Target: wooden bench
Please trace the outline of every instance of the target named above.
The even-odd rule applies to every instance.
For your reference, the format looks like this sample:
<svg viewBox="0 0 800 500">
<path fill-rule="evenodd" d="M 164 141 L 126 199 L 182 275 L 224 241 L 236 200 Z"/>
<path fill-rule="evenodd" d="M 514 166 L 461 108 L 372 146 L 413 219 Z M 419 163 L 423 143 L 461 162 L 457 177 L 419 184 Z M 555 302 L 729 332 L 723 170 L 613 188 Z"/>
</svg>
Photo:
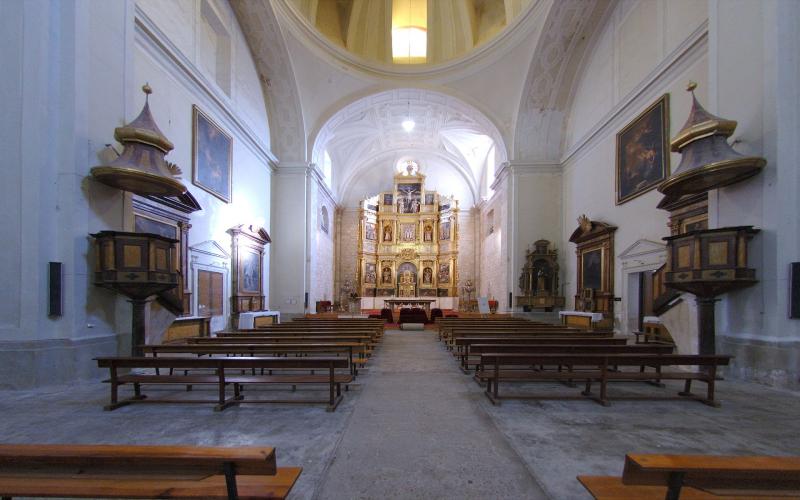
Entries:
<svg viewBox="0 0 800 500">
<path fill-rule="evenodd" d="M 323 354 L 346 354 L 350 365 L 350 372 L 354 377 L 358 375 L 358 365 L 366 364 L 366 344 L 351 342 L 316 343 L 225 343 L 221 343 L 143 345 L 142 349 L 145 354 L 150 354 L 154 357 L 165 354 L 189 354 L 199 356 L 223 355 L 228 356 L 271 356 L 296 354 L 294 355 Z"/>
<path fill-rule="evenodd" d="M 4 500 L 16 497 L 152 498 L 227 499 L 281 499 L 286 497 L 298 478 L 302 469 L 298 467 L 276 467 L 275 449 L 267 447 L 238 447 L 232 448 L 175 446 L 83 445 L 8 445 L 0 445 L 0 495 Z"/>
<path fill-rule="evenodd" d="M 485 344 L 470 344 L 471 353 L 479 356 L 485 353 L 540 354 L 671 354 L 674 350 L 673 346 L 659 345 L 640 345 L 632 344 L 614 345 L 573 343 L 561 344 L 496 344 L 489 343 Z M 479 358 L 476 364 L 476 372 L 484 371 Z M 639 371 L 644 371 L 646 367 L 642 366 Z M 557 367 L 560 371 L 562 366 Z M 540 370 L 544 369 L 543 365 Z"/>
<path fill-rule="evenodd" d="M 697 380 L 707 383 L 707 398 L 698 398 L 701 402 L 715 407 L 719 405 L 714 396 L 717 366 L 729 365 L 731 356 L 723 355 L 595 354 L 514 354 L 490 353 L 481 355 L 481 364 L 485 369 L 476 373 L 476 377 L 487 382 L 486 395 L 493 404 L 499 404 L 500 399 L 498 387 L 500 381 L 535 381 L 586 380 L 586 388 L 581 394 L 590 398 L 592 381 L 600 382 L 600 396 L 594 399 L 604 406 L 609 406 L 607 391 L 608 381 L 638 381 L 685 380 L 685 386 L 679 396 L 692 397 L 691 382 Z M 499 368 L 503 366 L 516 366 L 524 367 L 549 366 L 564 366 L 568 368 L 562 371 L 523 369 L 506 371 Z M 697 371 L 663 370 L 674 366 L 695 366 L 703 368 Z M 656 368 L 655 372 L 641 371 L 643 366 Z M 618 370 L 619 367 L 636 367 L 637 371 Z"/>
<path fill-rule="evenodd" d="M 579 481 L 597 498 L 613 500 L 658 498 L 670 500 L 702 498 L 800 498 L 800 457 L 737 456 L 627 454 L 625 460 L 625 465 L 622 477 L 578 476 Z"/>
<path fill-rule="evenodd" d="M 520 345 L 626 345 L 627 339 L 623 337 L 570 336 L 530 336 L 496 337 L 458 337 L 454 339 L 455 350 L 454 355 L 460 358 L 462 368 L 466 370 L 471 366 L 479 366 L 479 359 L 471 361 L 471 345 L 479 344 L 505 345 L 509 344 Z"/>
<path fill-rule="evenodd" d="M 204 385 L 218 385 L 218 395 L 215 410 L 220 411 L 230 406 L 245 403 L 327 403 L 327 411 L 334 411 L 341 400 L 341 384 L 350 384 L 354 378 L 349 374 L 336 374 L 335 369 L 348 369 L 348 360 L 343 358 L 305 357 L 219 357 L 215 358 L 163 357 L 105 357 L 96 359 L 100 368 L 108 368 L 110 372 L 111 395 L 109 404 L 103 409 L 112 410 L 128 404 L 141 402 L 208 403 L 213 400 L 150 400 L 141 392 L 141 386 L 153 384 Z M 246 384 L 325 384 L 329 386 L 329 398 L 325 400 L 244 400 L 241 389 Z M 283 369 L 327 370 L 325 375 L 280 374 L 276 375 L 243 375 L 242 370 L 279 370 Z M 120 375 L 119 370 L 132 369 L 169 369 L 170 375 L 132 373 Z M 119 386 L 131 383 L 134 388 L 134 397 L 119 401 L 118 396 Z M 173 374 L 175 370 L 213 370 L 212 374 Z M 234 392 L 233 397 L 227 398 L 226 387 L 233 384 Z"/>
</svg>

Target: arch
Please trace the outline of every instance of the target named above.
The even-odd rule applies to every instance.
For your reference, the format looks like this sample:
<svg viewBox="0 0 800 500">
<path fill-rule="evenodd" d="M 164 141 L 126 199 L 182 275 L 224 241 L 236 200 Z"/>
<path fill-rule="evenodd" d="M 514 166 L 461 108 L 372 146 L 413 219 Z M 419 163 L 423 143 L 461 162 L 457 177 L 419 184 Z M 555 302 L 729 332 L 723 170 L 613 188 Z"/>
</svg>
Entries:
<svg viewBox="0 0 800 500">
<path fill-rule="evenodd" d="M 298 90 L 288 51 L 271 2 L 257 2 L 246 0 L 231 0 L 231 5 L 244 34 L 259 74 L 262 90 L 267 97 L 267 105 L 270 123 L 275 125 L 270 127 L 271 143 L 275 154 L 281 162 L 306 162 L 306 137 Z"/>
<path fill-rule="evenodd" d="M 515 123 L 511 158 L 522 161 L 539 160 L 556 161 L 560 159 L 562 136 L 567 103 L 583 54 L 588 50 L 590 35 L 601 24 L 603 19 L 611 10 L 610 3 L 597 0 L 587 0 L 580 2 L 553 2 L 536 45 L 521 96 Z"/>
<path fill-rule="evenodd" d="M 374 93 L 353 100 L 332 113 L 312 136 L 313 142 L 308 153 L 313 163 L 320 164 L 327 153 L 333 160 L 334 191 L 340 194 L 339 199 L 350 189 L 352 181 L 369 163 L 393 154 L 420 152 L 442 159 L 456 170 L 467 185 L 474 202 L 479 199 L 479 186 L 487 158 L 499 164 L 508 160 L 508 153 L 505 141 L 495 122 L 477 108 L 454 96 L 428 89 L 416 88 L 398 88 Z M 412 116 L 417 123 L 413 131 L 407 133 L 399 126 L 404 116 Z M 494 147 L 495 154 L 490 157 L 476 152 L 475 143 L 487 151 Z"/>
</svg>

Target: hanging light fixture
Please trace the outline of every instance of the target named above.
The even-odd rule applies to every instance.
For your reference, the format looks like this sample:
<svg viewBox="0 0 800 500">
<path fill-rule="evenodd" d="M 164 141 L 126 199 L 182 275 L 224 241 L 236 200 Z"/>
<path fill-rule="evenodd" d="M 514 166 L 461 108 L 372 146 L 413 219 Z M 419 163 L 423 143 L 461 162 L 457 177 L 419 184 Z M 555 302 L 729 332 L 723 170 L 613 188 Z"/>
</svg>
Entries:
<svg viewBox="0 0 800 500">
<path fill-rule="evenodd" d="M 410 100 L 408 104 L 406 116 L 405 120 L 401 124 L 402 128 L 409 134 L 415 127 L 415 121 L 411 118 L 410 111 Z"/>
</svg>

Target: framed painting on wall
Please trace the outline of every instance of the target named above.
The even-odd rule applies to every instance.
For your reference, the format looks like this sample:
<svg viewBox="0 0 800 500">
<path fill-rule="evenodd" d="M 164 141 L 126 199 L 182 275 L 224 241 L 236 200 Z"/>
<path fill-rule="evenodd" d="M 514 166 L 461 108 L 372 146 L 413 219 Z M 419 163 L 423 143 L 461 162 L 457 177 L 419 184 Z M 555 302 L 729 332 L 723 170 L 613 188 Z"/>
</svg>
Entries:
<svg viewBox="0 0 800 500">
<path fill-rule="evenodd" d="M 240 271 L 239 280 L 241 292 L 260 293 L 261 289 L 261 253 L 250 249 L 245 249 L 240 252 L 239 273 Z"/>
<path fill-rule="evenodd" d="M 232 174 L 231 170 L 233 141 L 231 136 L 226 133 L 209 117 L 196 106 L 193 106 L 193 184 L 219 198 L 227 203 L 231 203 L 232 183 Z"/>
<path fill-rule="evenodd" d="M 617 134 L 616 141 L 616 204 L 620 205 L 656 187 L 669 176 L 669 150 L 668 145 L 669 123 L 669 94 L 664 94 L 661 98 L 650 106 Z"/>
</svg>

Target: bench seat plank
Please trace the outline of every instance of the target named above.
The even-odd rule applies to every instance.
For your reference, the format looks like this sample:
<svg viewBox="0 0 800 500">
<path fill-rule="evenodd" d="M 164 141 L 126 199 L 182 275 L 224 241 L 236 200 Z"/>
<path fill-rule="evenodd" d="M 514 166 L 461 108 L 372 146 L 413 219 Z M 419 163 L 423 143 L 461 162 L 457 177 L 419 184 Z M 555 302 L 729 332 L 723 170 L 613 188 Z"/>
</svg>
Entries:
<svg viewBox="0 0 800 500">
<path fill-rule="evenodd" d="M 592 495 L 595 500 L 664 500 L 667 490 L 666 486 L 638 486 L 624 485 L 621 477 L 607 476 L 578 476 L 578 480 Z M 681 500 L 720 500 L 721 497 L 692 488 L 684 488 L 681 493 Z M 730 497 L 726 496 L 724 500 L 754 500 L 752 496 L 736 496 Z"/>
<path fill-rule="evenodd" d="M 167 498 L 212 499 L 226 500 L 228 497 L 224 475 L 213 475 L 200 479 L 177 479 L 153 477 L 127 477 L 123 475 L 111 478 L 87 478 L 80 475 L 57 477 L 43 477 L 35 475 L 0 475 L 0 495 L 8 497 L 60 497 L 83 498 Z M 242 500 L 251 499 L 282 499 L 286 497 L 298 478 L 302 469 L 298 467 L 279 467 L 274 475 L 237 475 L 238 498 Z"/>
</svg>

